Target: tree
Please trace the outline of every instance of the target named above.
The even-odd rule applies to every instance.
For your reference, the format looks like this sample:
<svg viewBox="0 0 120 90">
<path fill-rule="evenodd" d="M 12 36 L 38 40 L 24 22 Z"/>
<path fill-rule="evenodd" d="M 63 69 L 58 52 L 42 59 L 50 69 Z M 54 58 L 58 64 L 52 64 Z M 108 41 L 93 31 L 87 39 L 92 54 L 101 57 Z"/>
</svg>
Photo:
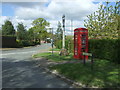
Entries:
<svg viewBox="0 0 120 90">
<path fill-rule="evenodd" d="M 105 7 L 104 5 L 100 5 L 99 10 L 90 15 L 86 16 L 88 17 L 87 21 L 86 19 L 84 25 L 87 29 L 88 27 L 89 33 L 89 37 L 92 38 L 118 38 L 119 22 L 119 17 L 120 19 L 118 7 L 118 3 L 117 1 L 115 6 L 110 5 L 112 6 L 109 5 L 109 1 L 108 3 L 107 1 Z"/>
<path fill-rule="evenodd" d="M 2 34 L 5 35 L 13 35 L 14 37 L 15 33 L 15 30 L 13 24 L 10 22 L 12 21 L 6 20 L 4 25 L 2 25 Z"/>
<path fill-rule="evenodd" d="M 2 34 L 2 30 L 0 30 L 0 37 Z"/>
<path fill-rule="evenodd" d="M 27 32 L 24 25 L 22 24 L 24 23 L 18 23 L 17 28 L 17 38 L 20 40 L 26 40 L 27 38 Z"/>
<path fill-rule="evenodd" d="M 56 35 L 57 39 L 62 40 L 62 32 L 63 34 L 61 24 L 62 23 L 58 22 L 58 27 L 56 33 Z"/>
<path fill-rule="evenodd" d="M 35 20 L 32 22 L 32 23 L 34 30 L 34 31 L 37 35 L 39 40 L 41 39 L 45 40 L 45 39 L 47 36 L 47 31 L 46 27 L 50 25 L 49 21 L 48 23 L 44 18 L 39 18 Z"/>
<path fill-rule="evenodd" d="M 28 37 L 28 39 L 31 41 L 35 41 L 36 36 L 35 35 L 34 30 L 35 29 L 31 28 L 27 31 Z"/>
</svg>

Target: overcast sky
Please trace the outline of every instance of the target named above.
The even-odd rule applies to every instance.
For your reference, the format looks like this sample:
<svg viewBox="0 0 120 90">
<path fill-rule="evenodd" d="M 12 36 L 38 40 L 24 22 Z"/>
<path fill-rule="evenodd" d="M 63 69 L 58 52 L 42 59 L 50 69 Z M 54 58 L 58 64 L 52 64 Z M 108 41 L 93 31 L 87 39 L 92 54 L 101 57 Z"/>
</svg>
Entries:
<svg viewBox="0 0 120 90">
<path fill-rule="evenodd" d="M 62 22 L 62 15 L 65 14 L 66 22 L 65 24 L 66 28 L 66 33 L 67 35 L 71 34 L 73 30 L 71 32 L 71 19 L 73 22 L 73 29 L 80 27 L 84 27 L 84 21 L 86 18 L 86 16 L 96 11 L 101 3 L 102 2 L 96 2 L 96 0 L 3 0 L 2 3 L 1 5 L 0 3 L 0 25 L 4 24 L 4 21 L 8 19 L 11 20 L 15 28 L 16 28 L 17 24 L 21 22 L 26 26 L 27 26 L 27 29 L 31 27 L 32 25 L 31 26 L 32 21 L 38 18 L 43 18 L 50 22 L 50 27 L 54 27 L 54 33 L 57 27 L 58 21 Z M 24 2 L 25 1 L 27 2 Z"/>
</svg>

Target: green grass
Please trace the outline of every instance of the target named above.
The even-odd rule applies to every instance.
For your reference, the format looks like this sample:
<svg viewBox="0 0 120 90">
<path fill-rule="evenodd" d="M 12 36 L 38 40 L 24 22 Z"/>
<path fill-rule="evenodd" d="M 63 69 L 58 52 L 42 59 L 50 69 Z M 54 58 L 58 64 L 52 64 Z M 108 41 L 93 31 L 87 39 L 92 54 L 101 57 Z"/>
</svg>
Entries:
<svg viewBox="0 0 120 90">
<path fill-rule="evenodd" d="M 61 74 L 69 78 L 70 79 L 71 79 L 86 85 L 89 87 L 93 86 L 100 87 L 115 87 L 120 86 L 120 78 L 118 78 L 118 73 L 119 75 L 118 71 L 120 71 L 120 67 L 118 70 L 118 65 L 116 65 L 110 62 L 105 60 L 101 60 L 97 59 L 94 64 L 94 66 L 93 70 L 91 70 L 91 66 L 90 63 L 86 63 L 85 67 L 82 63 L 70 63 L 58 65 L 51 67 L 49 68 L 52 70 L 56 70 Z"/>
<path fill-rule="evenodd" d="M 54 48 L 53 47 L 53 51 L 60 51 L 60 49 Z M 52 49 L 49 50 L 52 51 Z"/>
<path fill-rule="evenodd" d="M 48 53 L 39 53 L 32 56 L 35 58 L 44 57 L 52 61 L 58 62 L 59 61 L 66 61 L 75 60 L 73 58 L 73 54 L 71 54 L 67 56 L 61 56 L 60 57 L 59 52 L 55 52 L 54 51 L 53 56 L 51 52 L 46 52 Z"/>
<path fill-rule="evenodd" d="M 45 57 L 51 55 L 51 53 L 49 52 L 45 53 L 40 53 L 33 55 L 34 58 Z"/>
<path fill-rule="evenodd" d="M 118 74 L 120 74 L 117 72 L 120 72 L 120 65 L 118 70 L 118 65 L 115 64 L 109 61 L 105 60 L 95 59 L 94 66 L 93 65 L 93 70 L 91 69 L 91 65 L 90 63 L 86 63 L 85 67 L 83 63 L 70 63 L 58 65 L 50 67 L 51 70 L 56 70 L 61 74 L 67 77 L 68 78 L 76 81 L 89 86 L 89 87 L 93 86 L 100 87 L 115 87 L 120 86 L 120 78 L 118 78 Z M 59 56 L 59 53 L 58 52 L 54 52 L 53 56 L 52 53 L 48 52 L 46 53 L 39 53 L 33 56 L 34 58 L 43 57 L 44 57 L 50 60 L 55 62 L 68 61 L 74 60 L 75 62 L 75 59 L 73 59 L 73 54 L 71 54 L 67 56 Z"/>
</svg>

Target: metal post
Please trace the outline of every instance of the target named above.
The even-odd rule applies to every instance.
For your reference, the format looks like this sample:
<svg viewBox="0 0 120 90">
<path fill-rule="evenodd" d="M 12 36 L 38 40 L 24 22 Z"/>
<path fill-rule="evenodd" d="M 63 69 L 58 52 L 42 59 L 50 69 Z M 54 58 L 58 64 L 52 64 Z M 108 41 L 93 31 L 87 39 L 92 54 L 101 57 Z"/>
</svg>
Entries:
<svg viewBox="0 0 120 90">
<path fill-rule="evenodd" d="M 93 62 L 94 64 L 93 59 L 93 55 L 92 53 L 91 60 L 91 70 L 93 70 Z"/>
<path fill-rule="evenodd" d="M 52 29 L 52 56 L 53 54 L 53 27 Z"/>
<path fill-rule="evenodd" d="M 83 60 L 84 64 L 84 66 L 86 62 L 85 59 L 85 54 L 84 57 L 84 62 Z"/>
<path fill-rule="evenodd" d="M 52 56 L 53 54 L 53 28 L 49 28 L 52 33 L 52 39 L 51 43 L 52 49 Z"/>
<path fill-rule="evenodd" d="M 65 49 L 65 16 L 64 14 L 62 18 L 63 24 L 63 39 L 62 48 Z"/>
</svg>

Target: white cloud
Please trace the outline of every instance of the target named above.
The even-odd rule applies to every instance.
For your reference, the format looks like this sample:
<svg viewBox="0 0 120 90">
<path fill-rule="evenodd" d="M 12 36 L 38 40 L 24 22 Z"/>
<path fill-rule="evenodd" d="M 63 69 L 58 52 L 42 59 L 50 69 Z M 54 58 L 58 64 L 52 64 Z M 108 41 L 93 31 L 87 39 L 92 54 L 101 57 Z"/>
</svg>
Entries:
<svg viewBox="0 0 120 90">
<path fill-rule="evenodd" d="M 26 8 L 24 7 L 34 8 L 36 6 L 40 6 L 41 4 L 41 6 L 45 4 L 47 2 L 2 2 L 2 4 L 7 5 L 12 5 L 14 7 L 21 7 Z"/>
<path fill-rule="evenodd" d="M 32 27 L 31 22 L 32 24 L 32 20 L 28 20 L 20 19 L 16 16 L 17 17 L 4 16 L 0 16 L 0 26 L 3 25 L 6 20 L 10 20 L 14 26 L 15 30 L 17 28 L 15 27 L 19 24 L 17 23 L 23 23 L 24 25 L 24 27 L 25 25 L 27 30 L 29 28 Z"/>
<path fill-rule="evenodd" d="M 4 24 L 4 21 L 9 19 L 9 17 L 5 16 L 0 16 L 0 25 Z"/>
<path fill-rule="evenodd" d="M 74 1 L 64 3 L 66 2 L 59 2 L 51 1 L 48 6 L 48 7 L 43 6 L 39 5 L 35 6 L 34 8 L 22 7 L 16 9 L 15 15 L 19 17 L 19 18 L 28 19 L 34 19 L 40 17 L 42 17 L 48 19 L 61 19 L 61 17 L 64 13 L 66 15 L 66 19 L 70 19 L 83 20 L 86 15 L 88 15 L 93 12 L 97 10 L 98 6 L 97 4 L 93 4 L 91 1 L 85 0 L 81 2 L 78 0 Z"/>
<path fill-rule="evenodd" d="M 47 19 L 50 17 L 50 13 L 45 12 L 44 9 L 46 8 L 40 7 L 42 8 L 37 7 L 31 8 L 25 8 L 21 7 L 18 9 L 16 9 L 15 15 L 22 19 L 32 19 L 41 18 L 39 17 Z"/>
<path fill-rule="evenodd" d="M 23 23 L 24 25 L 25 27 L 26 25 L 26 29 L 30 28 L 32 25 L 31 26 L 32 20 L 28 20 L 20 19 L 16 16 L 17 17 L 13 17 L 11 20 L 15 28 L 17 28 L 15 27 L 19 24 L 17 23 Z"/>
<path fill-rule="evenodd" d="M 48 0 L 1 0 L 1 2 L 48 2 Z"/>
<path fill-rule="evenodd" d="M 81 0 L 83 1 L 77 0 L 73 0 L 75 1 L 71 0 L 66 2 L 63 2 L 67 0 L 62 1 L 56 0 L 58 1 L 52 0 L 50 0 L 50 1 L 45 4 L 46 3 L 33 4 L 27 3 L 30 5 L 26 5 L 23 3 L 11 3 L 11 4 L 19 6 L 15 9 L 15 16 L 11 18 L 11 20 L 15 27 L 18 24 L 16 23 L 23 22 L 24 25 L 28 27 L 27 28 L 31 27 L 31 24 L 34 19 L 40 18 L 44 18 L 51 23 L 50 27 L 54 27 L 54 30 L 56 30 L 58 22 L 58 21 L 62 22 L 62 15 L 65 14 L 66 22 L 66 34 L 70 34 L 71 32 L 71 20 L 73 20 L 73 29 L 77 28 L 78 27 L 83 27 L 84 25 L 83 20 L 86 19 L 86 16 L 92 13 L 97 10 L 97 9 L 99 5 L 100 4 L 94 4 L 91 2 L 95 0 Z M 31 7 L 29 6 L 32 5 Z"/>
</svg>

